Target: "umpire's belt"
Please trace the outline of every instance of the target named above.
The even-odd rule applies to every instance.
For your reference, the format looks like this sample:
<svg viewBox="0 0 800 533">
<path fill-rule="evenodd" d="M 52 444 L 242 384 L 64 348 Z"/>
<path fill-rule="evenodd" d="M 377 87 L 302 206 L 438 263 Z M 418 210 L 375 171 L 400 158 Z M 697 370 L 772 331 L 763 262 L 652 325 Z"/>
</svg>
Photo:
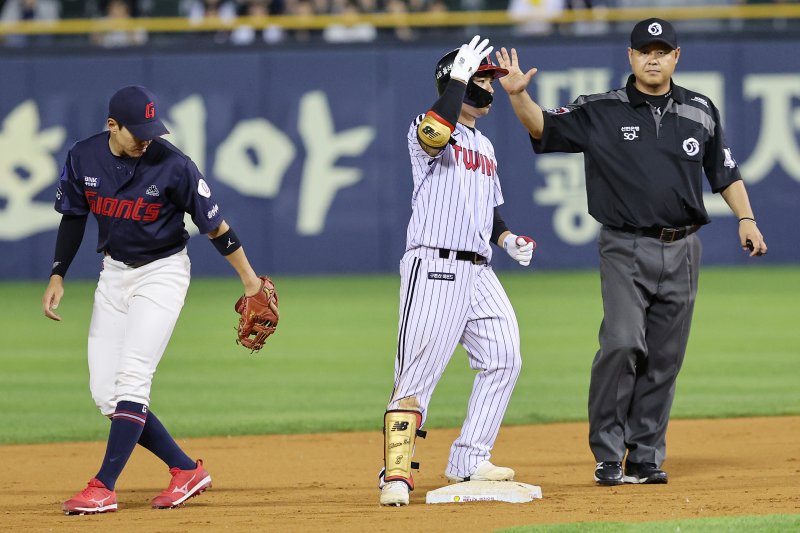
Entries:
<svg viewBox="0 0 800 533">
<path fill-rule="evenodd" d="M 438 249 L 439 257 L 443 259 L 449 259 L 451 255 L 451 252 L 455 252 L 455 260 L 467 261 L 477 265 L 486 264 L 487 262 L 487 258 L 475 252 L 461 251 L 454 251 L 447 249 Z"/>
<path fill-rule="evenodd" d="M 637 228 L 630 226 L 624 226 L 620 228 L 611 228 L 621 231 L 647 237 L 654 238 L 667 243 L 683 239 L 700 229 L 701 225 L 692 225 L 690 226 L 680 227 L 674 228 L 657 226 L 645 228 Z"/>
</svg>

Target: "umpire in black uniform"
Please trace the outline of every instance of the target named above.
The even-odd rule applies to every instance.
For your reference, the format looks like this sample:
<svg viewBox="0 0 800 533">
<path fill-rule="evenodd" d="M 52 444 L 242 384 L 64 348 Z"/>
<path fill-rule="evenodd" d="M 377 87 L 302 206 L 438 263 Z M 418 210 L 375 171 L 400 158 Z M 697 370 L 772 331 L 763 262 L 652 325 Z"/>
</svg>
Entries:
<svg viewBox="0 0 800 533">
<path fill-rule="evenodd" d="M 673 84 L 671 77 L 681 54 L 671 23 L 654 17 L 635 24 L 628 53 L 632 73 L 625 87 L 607 93 L 582 96 L 566 107 L 543 111 L 525 91 L 537 69 L 521 72 L 515 49 L 498 51 L 499 65 L 510 73 L 500 80 L 517 115 L 530 134 L 535 152 L 584 152 L 589 213 L 602 225 L 598 241 L 604 316 L 599 335 L 600 347 L 593 362 L 589 395 L 589 443 L 597 462 L 594 478 L 600 486 L 627 483 L 667 483 L 667 474 L 660 468 L 665 456 L 665 437 L 677 376 L 685 354 L 696 293 L 702 246 L 697 231 L 710 221 L 702 200 L 703 172 L 714 192 L 721 194 L 738 219 L 739 244 L 753 256 L 763 255 L 768 249 L 758 228 L 737 165 L 725 140 L 718 110 L 708 97 Z"/>
</svg>

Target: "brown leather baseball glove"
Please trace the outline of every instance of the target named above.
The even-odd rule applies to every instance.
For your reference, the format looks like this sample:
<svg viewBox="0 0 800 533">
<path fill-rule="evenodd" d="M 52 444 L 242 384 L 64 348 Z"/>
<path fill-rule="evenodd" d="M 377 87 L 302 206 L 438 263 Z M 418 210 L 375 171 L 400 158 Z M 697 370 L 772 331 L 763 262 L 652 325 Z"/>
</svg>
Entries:
<svg viewBox="0 0 800 533">
<path fill-rule="evenodd" d="M 240 314 L 237 343 L 251 349 L 251 353 L 260 350 L 264 345 L 267 338 L 275 332 L 279 321 L 278 296 L 274 284 L 269 277 L 261 276 L 261 286 L 258 292 L 252 296 L 241 296 L 235 304 L 235 311 Z"/>
</svg>

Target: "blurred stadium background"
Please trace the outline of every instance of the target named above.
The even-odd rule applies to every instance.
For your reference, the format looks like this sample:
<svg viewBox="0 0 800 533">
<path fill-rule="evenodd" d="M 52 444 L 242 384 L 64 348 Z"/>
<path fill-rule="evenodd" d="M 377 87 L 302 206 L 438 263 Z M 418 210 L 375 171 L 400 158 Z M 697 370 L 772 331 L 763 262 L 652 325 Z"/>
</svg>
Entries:
<svg viewBox="0 0 800 533">
<path fill-rule="evenodd" d="M 437 58 L 479 32 L 497 45 L 518 48 L 523 66 L 540 68 L 530 91 L 545 107 L 558 107 L 581 95 L 621 86 L 627 75 L 627 38 L 635 21 L 655 15 L 675 21 L 683 51 L 675 80 L 709 96 L 721 110 L 728 137 L 771 252 L 755 262 L 738 248 L 735 220 L 719 196 L 706 195 L 713 223 L 703 229 L 704 265 L 695 324 L 674 410 L 675 418 L 787 415 L 799 413 L 800 334 L 797 329 L 800 251 L 796 234 L 800 185 L 800 3 L 787 1 L 591 0 L 202 0 L 0 0 L 0 290 L 2 334 L 0 356 L 0 444 L 104 439 L 108 427 L 87 395 L 84 347 L 92 294 L 99 267 L 93 221 L 70 271 L 60 325 L 44 320 L 39 309 L 60 216 L 52 209 L 56 181 L 71 144 L 104 128 L 108 97 L 121 85 L 142 84 L 155 91 L 173 143 L 190 155 L 208 177 L 224 215 L 237 230 L 256 269 L 276 277 L 286 319 L 264 357 L 248 358 L 233 343 L 233 302 L 240 286 L 226 263 L 202 237 L 189 241 L 195 279 L 182 317 L 154 385 L 154 403 L 179 437 L 379 429 L 391 377 L 397 315 L 397 265 L 403 251 L 412 193 L 405 134 L 410 121 L 435 99 L 433 72 Z M 594 240 L 599 226 L 586 214 L 582 156 L 558 154 L 535 156 L 501 89 L 491 114 L 477 125 L 495 144 L 505 199 L 503 216 L 513 229 L 532 235 L 539 244 L 532 269 L 523 270 L 499 253 L 493 259 L 519 315 L 526 363 L 505 422 L 520 424 L 584 419 L 588 377 L 601 310 Z M 432 403 L 430 427 L 459 426 L 473 373 L 461 357 L 447 372 Z M 179 381 L 205 391 L 209 408 L 188 418 L 194 399 L 180 394 Z"/>
<path fill-rule="evenodd" d="M 522 65 L 539 67 L 530 91 L 546 107 L 557 107 L 585 94 L 620 86 L 628 73 L 626 47 L 633 22 L 654 14 L 676 21 L 683 53 L 675 80 L 710 96 L 721 110 L 733 154 L 740 165 L 771 253 L 759 264 L 798 263 L 800 250 L 791 228 L 797 226 L 797 201 L 800 191 L 800 61 L 796 52 L 800 35 L 800 3 L 711 1 L 706 5 L 680 0 L 645 1 L 467 0 L 337 0 L 203 1 L 169 0 L 109 1 L 0 0 L 0 237 L 4 251 L 0 260 L 0 280 L 46 279 L 59 216 L 51 209 L 56 180 L 70 145 L 104 128 L 108 98 L 120 85 L 143 84 L 155 91 L 172 133 L 167 138 L 192 157 L 210 179 L 224 215 L 238 230 L 256 267 L 273 275 L 396 272 L 410 212 L 410 184 L 405 136 L 410 120 L 434 99 L 433 66 L 439 57 L 477 32 L 492 38 L 494 45 L 519 48 Z M 495 143 L 506 202 L 502 212 L 511 227 L 534 236 L 540 244 L 535 265 L 540 269 L 595 268 L 597 224 L 586 214 L 581 155 L 535 155 L 505 96 L 499 93 L 492 114 L 478 125 Z M 705 265 L 739 265 L 749 262 L 736 246 L 735 220 L 718 194 L 706 196 L 713 223 L 703 231 Z M 229 275 L 229 266 L 201 239 L 191 239 L 195 276 Z M 83 245 L 69 278 L 95 278 L 97 271 L 92 222 Z M 494 262 L 500 270 L 514 266 L 500 253 Z"/>
</svg>

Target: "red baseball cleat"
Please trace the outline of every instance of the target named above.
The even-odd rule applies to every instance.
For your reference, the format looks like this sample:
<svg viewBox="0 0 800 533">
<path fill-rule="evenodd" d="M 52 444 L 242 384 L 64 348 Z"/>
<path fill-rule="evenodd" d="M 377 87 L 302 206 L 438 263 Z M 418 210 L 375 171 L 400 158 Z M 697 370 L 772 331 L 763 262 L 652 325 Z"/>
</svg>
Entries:
<svg viewBox="0 0 800 533">
<path fill-rule="evenodd" d="M 63 507 L 63 511 L 68 515 L 74 515 L 93 514 L 109 512 L 115 512 L 117 509 L 117 499 L 115 491 L 107 489 L 105 485 L 94 477 L 88 483 L 87 487 L 72 498 L 64 502 Z"/>
<path fill-rule="evenodd" d="M 158 496 L 153 499 L 151 503 L 153 508 L 173 508 L 180 505 L 188 499 L 201 493 L 211 487 L 211 475 L 204 469 L 202 460 L 198 459 L 196 468 L 192 470 L 183 470 L 176 468 L 169 469 L 172 479 L 168 487 Z"/>
</svg>

